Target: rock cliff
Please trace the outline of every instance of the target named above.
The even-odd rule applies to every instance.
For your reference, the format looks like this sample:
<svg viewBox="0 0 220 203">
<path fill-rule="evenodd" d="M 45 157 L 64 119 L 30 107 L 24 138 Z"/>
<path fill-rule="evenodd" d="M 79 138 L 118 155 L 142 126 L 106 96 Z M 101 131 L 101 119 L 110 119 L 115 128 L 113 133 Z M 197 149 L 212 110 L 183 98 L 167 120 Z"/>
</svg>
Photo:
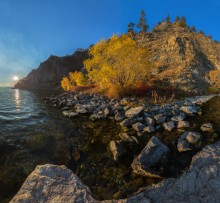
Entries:
<svg viewBox="0 0 220 203">
<path fill-rule="evenodd" d="M 51 56 L 45 61 L 42 63 L 40 65 L 37 69 L 32 70 L 26 77 L 22 79 L 16 84 L 15 83 L 15 88 L 22 89 L 48 89 L 53 88 L 60 85 L 60 82 L 62 78 L 72 71 L 80 71 L 83 67 L 83 60 L 84 60 L 89 57 L 87 51 L 81 50 L 83 51 L 77 51 L 73 54 L 68 56 L 63 57 Z"/>
<path fill-rule="evenodd" d="M 106 200 L 101 202 L 106 203 L 142 203 L 158 202 L 162 203 L 169 202 L 186 202 L 190 203 L 205 202 L 219 202 L 220 196 L 219 190 L 220 186 L 220 172 L 219 174 L 220 166 L 219 164 L 220 160 L 220 142 L 215 143 L 217 144 L 210 145 L 203 148 L 203 150 L 193 157 L 190 169 L 178 178 L 170 178 L 165 180 L 158 184 L 147 188 L 142 192 L 124 200 Z M 63 166 L 48 165 L 38 166 L 29 176 L 15 197 L 11 201 L 11 203 L 20 202 L 60 202 L 71 203 L 76 202 L 80 203 L 87 202 L 99 202 L 94 200 L 89 189 L 82 183 L 80 181 L 75 174 L 73 174 L 70 170 Z"/>
<path fill-rule="evenodd" d="M 159 85 L 162 85 L 175 87 L 186 92 L 199 93 L 206 93 L 208 87 L 210 86 L 211 82 L 207 76 L 210 70 L 216 69 L 220 70 L 220 43 L 214 41 L 209 37 L 207 37 L 203 34 L 193 31 L 189 26 L 183 27 L 178 24 L 180 23 L 167 23 L 165 22 L 155 27 L 150 33 L 136 35 L 136 39 L 140 45 L 147 47 L 149 51 L 150 59 L 155 68 L 150 77 L 153 82 Z"/>
</svg>

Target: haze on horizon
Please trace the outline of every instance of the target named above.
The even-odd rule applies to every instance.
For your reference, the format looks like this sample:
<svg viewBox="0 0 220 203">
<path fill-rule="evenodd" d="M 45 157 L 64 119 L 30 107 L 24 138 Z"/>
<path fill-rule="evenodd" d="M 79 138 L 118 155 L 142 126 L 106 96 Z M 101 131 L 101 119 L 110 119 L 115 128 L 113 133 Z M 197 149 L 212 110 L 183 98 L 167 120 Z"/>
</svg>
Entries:
<svg viewBox="0 0 220 203">
<path fill-rule="evenodd" d="M 127 26 L 129 22 L 138 22 L 141 9 L 145 10 L 150 29 L 169 14 L 172 21 L 177 16 L 185 16 L 189 25 L 194 25 L 199 30 L 203 30 L 206 35 L 212 34 L 213 39 L 220 40 L 219 19 L 220 0 L 205 0 L 201 1 L 197 0 L 192 1 L 188 0 L 166 0 L 168 1 L 160 0 L 155 1 L 149 0 L 95 0 L 91 1 L 85 0 L 66 0 L 62 1 L 56 0 L 49 0 L 45 1 L 41 0 L 36 1 L 24 0 L 20 1 L 6 0 L 1 0 L 0 6 L 0 86 L 13 84 L 13 76 L 24 77 L 33 69 L 38 67 L 41 62 L 45 60 L 51 55 L 64 56 L 68 54 L 72 54 L 77 48 L 86 48 L 91 44 L 95 43 L 103 38 L 108 38 L 114 33 L 123 33 L 127 31 Z"/>
</svg>

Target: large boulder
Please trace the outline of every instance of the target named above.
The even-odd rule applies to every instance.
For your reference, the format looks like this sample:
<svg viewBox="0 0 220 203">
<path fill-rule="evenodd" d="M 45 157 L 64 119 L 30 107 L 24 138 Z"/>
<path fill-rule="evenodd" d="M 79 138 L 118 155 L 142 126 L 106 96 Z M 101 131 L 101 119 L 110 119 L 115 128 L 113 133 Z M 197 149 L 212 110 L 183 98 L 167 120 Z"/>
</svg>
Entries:
<svg viewBox="0 0 220 203">
<path fill-rule="evenodd" d="M 161 142 L 157 137 L 153 136 L 150 140 L 146 146 L 142 151 L 134 160 L 132 164 L 133 171 L 138 174 L 144 176 L 156 178 L 160 178 L 161 176 L 165 170 L 168 160 L 168 156 L 170 151 L 168 147 Z"/>
<path fill-rule="evenodd" d="M 91 203 L 95 202 L 91 195 L 89 188 L 83 184 L 75 174 L 73 174 L 71 170 L 64 166 L 59 166 L 48 164 L 44 165 L 40 165 L 36 167 L 36 168 L 28 177 L 15 197 L 11 201 L 11 203 L 16 203 L 21 202 L 19 203 L 42 202 L 53 203 L 57 202 L 62 203 L 80 203 L 84 202 L 87 203 Z"/>
</svg>

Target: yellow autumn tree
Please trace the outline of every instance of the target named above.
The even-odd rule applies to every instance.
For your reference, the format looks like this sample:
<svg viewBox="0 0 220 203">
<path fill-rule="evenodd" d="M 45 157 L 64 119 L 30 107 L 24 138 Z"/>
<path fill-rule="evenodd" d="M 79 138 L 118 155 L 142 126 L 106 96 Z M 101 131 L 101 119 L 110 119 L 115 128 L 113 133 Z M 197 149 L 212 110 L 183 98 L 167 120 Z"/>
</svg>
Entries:
<svg viewBox="0 0 220 203">
<path fill-rule="evenodd" d="M 82 72 L 74 71 L 76 72 L 71 72 L 69 73 L 69 77 L 64 77 L 61 82 L 61 86 L 65 91 L 69 91 L 70 90 L 75 86 L 83 86 L 87 84 L 87 81 L 85 76 Z"/>
<path fill-rule="evenodd" d="M 106 90 L 111 93 L 116 95 L 125 90 L 130 88 L 139 83 L 144 82 L 148 73 L 150 65 L 148 58 L 148 53 L 146 49 L 137 45 L 137 43 L 127 35 L 118 36 L 114 35 L 108 40 L 102 40 L 88 50 L 92 58 L 85 60 L 84 64 L 88 73 L 88 76 L 90 80 L 99 85 L 102 90 Z"/>
<path fill-rule="evenodd" d="M 69 91 L 71 89 L 71 85 L 70 80 L 66 77 L 64 77 L 61 82 L 61 86 L 65 91 Z"/>
<path fill-rule="evenodd" d="M 86 85 L 87 81 L 85 75 L 81 72 L 77 72 L 78 71 L 74 72 L 70 72 L 69 75 L 70 82 L 72 83 L 72 86 L 82 86 Z"/>
</svg>

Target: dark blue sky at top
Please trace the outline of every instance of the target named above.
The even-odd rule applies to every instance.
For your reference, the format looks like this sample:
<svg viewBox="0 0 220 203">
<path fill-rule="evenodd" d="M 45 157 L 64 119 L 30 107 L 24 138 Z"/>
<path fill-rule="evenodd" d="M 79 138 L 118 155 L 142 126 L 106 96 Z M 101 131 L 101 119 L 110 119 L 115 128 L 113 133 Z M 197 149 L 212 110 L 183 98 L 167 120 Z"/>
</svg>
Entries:
<svg viewBox="0 0 220 203">
<path fill-rule="evenodd" d="M 45 60 L 51 55 L 55 55 L 62 56 L 73 53 L 76 48 L 86 48 L 91 44 L 95 43 L 103 38 L 107 38 L 114 34 L 126 32 L 128 23 L 131 21 L 137 23 L 139 18 L 141 9 L 145 10 L 150 29 L 169 14 L 174 21 L 176 15 L 185 16 L 189 25 L 194 25 L 199 30 L 203 30 L 207 35 L 211 34 L 213 39 L 220 40 L 220 0 L 0 0 L 0 85 L 3 83 L 10 83 L 13 75 L 18 75 L 20 78 L 26 76 L 32 68 L 37 68 L 41 62 Z"/>
</svg>

